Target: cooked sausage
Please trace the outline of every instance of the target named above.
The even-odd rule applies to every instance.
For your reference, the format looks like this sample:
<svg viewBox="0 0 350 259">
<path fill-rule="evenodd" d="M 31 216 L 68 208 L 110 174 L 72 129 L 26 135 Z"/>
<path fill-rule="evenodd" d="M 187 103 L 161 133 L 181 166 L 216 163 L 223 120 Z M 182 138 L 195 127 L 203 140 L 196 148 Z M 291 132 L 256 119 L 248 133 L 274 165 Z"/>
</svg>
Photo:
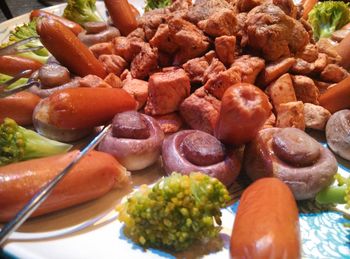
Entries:
<svg viewBox="0 0 350 259">
<path fill-rule="evenodd" d="M 4 55 L 6 56 L 0 56 L 0 73 L 6 74 L 7 75 L 14 76 L 19 73 L 25 70 L 32 70 L 32 73 L 33 72 L 39 69 L 42 65 L 40 62 L 30 59 L 18 56 Z M 29 73 L 26 77 L 27 77 L 31 76 L 30 75 Z"/>
<path fill-rule="evenodd" d="M 87 31 L 81 32 L 78 36 L 78 38 L 86 45 L 90 47 L 91 46 L 98 43 L 108 42 L 115 38 L 116 37 L 120 36 L 120 33 L 118 29 L 114 27 L 110 26 L 105 29 L 101 31 L 94 34 L 86 32 Z"/>
<path fill-rule="evenodd" d="M 85 31 L 86 29 L 87 34 L 95 34 L 105 30 L 108 28 L 108 24 L 105 22 L 85 22 L 84 25 Z"/>
<path fill-rule="evenodd" d="M 263 178 L 253 183 L 244 191 L 240 201 L 235 219 L 231 237 L 230 254 L 231 258 L 251 258 L 260 259 L 264 258 L 277 259 L 281 258 L 288 259 L 300 258 L 301 254 L 300 247 L 299 221 L 298 210 L 293 195 L 287 185 L 278 179 L 274 178 Z"/>
<path fill-rule="evenodd" d="M 139 113 L 135 111 L 131 111 L 129 112 L 125 112 L 117 114 L 113 119 L 112 126 L 113 124 L 112 133 L 113 137 L 123 138 L 142 139 L 147 139 L 150 135 L 150 131 L 145 120 L 144 116 Z"/>
<path fill-rule="evenodd" d="M 34 109 L 41 99 L 36 95 L 26 91 L 23 91 L 12 95 L 5 98 L 0 98 L 0 124 L 7 117 L 11 118 L 16 121 L 16 123 L 22 126 L 32 125 L 32 116 Z"/>
<path fill-rule="evenodd" d="M 44 17 L 37 22 L 37 31 L 40 37 L 41 42 L 58 61 L 72 72 L 79 76 L 85 76 L 91 74 L 96 75 L 103 78 L 107 75 L 102 65 L 95 57 L 91 51 L 76 37 L 72 31 L 58 21 L 50 19 Z"/>
<path fill-rule="evenodd" d="M 100 197 L 115 187 L 122 187 L 128 180 L 128 175 L 125 169 L 111 155 L 104 153 L 95 151 L 91 151 L 75 166 L 55 188 L 51 194 L 43 204 L 34 212 L 32 216 L 38 216 L 69 207 Z M 4 222 L 10 220 L 32 197 L 39 189 L 54 177 L 72 161 L 79 151 L 73 151 L 66 154 L 31 160 L 0 167 L 0 222 Z"/>
<path fill-rule="evenodd" d="M 64 67 L 58 64 L 52 63 L 50 64 L 46 64 L 41 67 L 38 72 L 38 77 L 41 83 L 42 88 L 51 88 L 53 87 L 62 85 L 69 82 L 70 80 L 70 74 L 67 68 Z"/>
</svg>

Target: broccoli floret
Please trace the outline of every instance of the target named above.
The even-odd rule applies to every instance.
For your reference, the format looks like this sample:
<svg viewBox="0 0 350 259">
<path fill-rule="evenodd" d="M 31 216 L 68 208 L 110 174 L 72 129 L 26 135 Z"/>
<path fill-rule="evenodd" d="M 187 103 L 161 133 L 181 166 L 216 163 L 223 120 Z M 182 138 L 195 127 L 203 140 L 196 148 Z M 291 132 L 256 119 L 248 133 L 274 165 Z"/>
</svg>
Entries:
<svg viewBox="0 0 350 259">
<path fill-rule="evenodd" d="M 16 87 L 27 83 L 28 79 L 29 78 L 21 78 L 15 82 L 7 87 L 6 86 L 6 90 L 10 90 L 16 88 Z M 7 81 L 13 78 L 12 76 L 11 78 L 11 76 L 0 73 L 0 84 L 2 84 Z"/>
<path fill-rule="evenodd" d="M 168 177 L 159 180 L 152 188 L 145 185 L 141 186 L 139 190 L 124 203 L 116 207 L 119 212 L 119 220 L 125 223 L 124 233 L 135 242 L 145 247 L 157 247 L 171 249 L 177 251 L 184 250 L 191 244 L 196 241 L 206 241 L 217 236 L 221 229 L 221 208 L 225 207 L 230 199 L 229 194 L 225 186 L 218 180 L 201 173 L 196 172 L 189 175 L 183 175 L 175 173 Z M 215 221 L 218 225 L 213 225 Z"/>
<path fill-rule="evenodd" d="M 31 130 L 26 129 L 20 126 L 13 120 L 9 118 L 5 118 L 3 123 L 0 126 L 0 166 L 19 161 L 42 157 L 63 153 L 68 151 L 72 146 L 68 144 L 62 143 L 48 139 Z"/>
<path fill-rule="evenodd" d="M 153 9 L 162 8 L 166 7 L 170 5 L 171 5 L 172 1 L 170 0 L 146 0 L 146 4 L 145 8 L 144 8 L 146 12 Z"/>
<path fill-rule="evenodd" d="M 313 29 L 313 34 L 315 39 L 318 40 L 324 37 L 330 37 L 333 32 L 339 29 L 345 25 L 350 22 L 350 13 L 348 4 L 341 1 L 325 1 L 314 6 L 314 7 L 309 14 L 308 20 L 311 25 Z"/>
<path fill-rule="evenodd" d="M 86 22 L 90 22 L 103 21 L 103 20 L 98 13 L 96 7 L 96 0 L 68 0 L 67 5 L 64 11 L 63 17 L 73 21 L 82 25 Z"/>
</svg>

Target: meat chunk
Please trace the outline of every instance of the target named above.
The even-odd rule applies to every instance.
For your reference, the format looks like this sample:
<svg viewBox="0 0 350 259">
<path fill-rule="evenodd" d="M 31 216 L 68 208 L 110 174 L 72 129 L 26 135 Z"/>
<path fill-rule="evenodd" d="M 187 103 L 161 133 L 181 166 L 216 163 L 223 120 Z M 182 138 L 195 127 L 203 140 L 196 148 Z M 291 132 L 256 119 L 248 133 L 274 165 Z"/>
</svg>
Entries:
<svg viewBox="0 0 350 259">
<path fill-rule="evenodd" d="M 297 11 L 297 6 L 295 5 L 293 0 L 272 0 L 273 4 L 279 7 L 283 10 L 285 14 L 295 19 L 296 19 L 298 10 Z"/>
<path fill-rule="evenodd" d="M 194 5 L 190 8 L 187 14 L 187 19 L 191 22 L 195 24 L 196 24 L 200 21 L 208 19 L 209 17 L 223 9 L 233 9 L 232 7 L 227 1 L 223 0 L 196 0 Z"/>
<path fill-rule="evenodd" d="M 118 76 L 122 75 L 121 74 L 127 66 L 128 65 L 126 61 L 121 57 L 117 55 L 111 54 L 113 55 L 105 55 L 105 54 L 98 57 L 99 61 L 101 61 L 107 73 L 113 73 L 117 75 Z"/>
<path fill-rule="evenodd" d="M 297 101 L 296 95 L 294 89 L 292 80 L 290 75 L 289 74 L 285 74 L 280 77 L 266 89 L 267 94 L 268 94 L 275 109 L 277 111 L 279 110 L 279 106 L 283 103 L 293 102 Z"/>
<path fill-rule="evenodd" d="M 131 95 L 133 96 L 136 101 L 137 101 L 138 105 L 137 109 L 138 109 L 142 108 L 145 104 L 147 100 L 148 94 L 148 82 L 142 80 L 129 78 L 129 79 L 124 80 L 122 83 L 122 88 Z"/>
<path fill-rule="evenodd" d="M 235 14 L 232 10 L 228 9 L 222 9 L 217 12 L 211 15 L 208 19 L 198 22 L 198 27 L 204 31 L 207 34 L 213 37 L 226 36 L 224 35 L 230 36 L 235 34 L 236 28 L 236 21 Z"/>
<path fill-rule="evenodd" d="M 188 97 L 190 93 L 190 81 L 187 75 L 183 69 L 179 69 L 171 71 L 154 73 L 150 76 L 149 83 L 149 90 L 148 99 L 146 104 L 145 111 L 147 114 L 156 115 L 162 115 L 176 111 L 177 111 L 180 105 L 186 97 Z"/>
<path fill-rule="evenodd" d="M 89 47 L 90 50 L 94 55 L 97 59 L 100 55 L 106 54 L 107 55 L 114 54 L 114 48 L 112 42 L 105 42 L 103 43 L 98 43 L 93 45 Z"/>
<path fill-rule="evenodd" d="M 331 113 L 326 109 L 321 106 L 312 104 L 310 103 L 304 103 L 304 108 L 305 124 L 306 128 L 314 129 L 319 130 L 324 130 L 327 122 L 331 115 Z"/>
<path fill-rule="evenodd" d="M 158 65 L 158 52 L 157 48 L 152 48 L 148 45 L 150 44 L 145 44 L 142 49 L 135 57 L 132 61 L 130 65 L 130 71 L 133 78 L 141 79 L 145 79 L 149 76 L 151 72 L 157 69 Z"/>
<path fill-rule="evenodd" d="M 202 86 L 182 102 L 180 106 L 180 113 L 185 122 L 193 129 L 201 130 L 210 134 L 214 134 L 214 129 L 218 118 L 221 104 L 221 102 L 213 96 L 207 93 Z"/>
<path fill-rule="evenodd" d="M 297 58 L 295 64 L 291 67 L 290 71 L 295 74 L 308 75 L 312 73 L 318 73 L 320 72 L 325 68 L 328 63 L 328 59 L 326 54 L 322 53 L 318 53 L 318 58 L 312 63 L 310 63 L 301 58 Z"/>
<path fill-rule="evenodd" d="M 234 61 L 235 55 L 236 37 L 234 36 L 223 36 L 215 38 L 215 50 L 219 60 L 227 66 L 231 65 Z"/>
<path fill-rule="evenodd" d="M 145 33 L 143 29 L 141 28 L 136 28 L 134 31 L 130 32 L 127 36 L 128 39 L 132 39 L 137 40 L 145 41 Z"/>
<path fill-rule="evenodd" d="M 177 44 L 175 44 L 172 40 L 170 36 L 169 26 L 166 24 L 161 24 L 158 28 L 155 34 L 151 40 L 149 42 L 152 47 L 154 47 L 158 48 L 158 50 L 171 54 L 175 52 L 178 48 Z"/>
<path fill-rule="evenodd" d="M 317 45 L 313 44 L 307 44 L 304 49 L 300 52 L 296 54 L 296 57 L 300 58 L 310 63 L 315 62 L 318 57 L 318 49 Z"/>
<path fill-rule="evenodd" d="M 116 37 L 116 38 L 112 40 L 113 45 L 115 54 L 120 56 L 126 60 L 127 62 L 131 62 L 134 57 L 140 52 L 142 48 L 145 43 L 143 41 L 139 40 L 132 39 L 125 37 Z"/>
<path fill-rule="evenodd" d="M 227 70 L 220 72 L 216 74 L 212 74 L 209 79 L 204 86 L 205 90 L 206 90 L 211 94 L 220 100 L 221 100 L 222 97 L 227 88 L 228 88 L 234 84 L 237 83 L 241 82 L 241 76 L 240 72 L 238 72 L 236 68 L 235 69 L 234 67 Z"/>
<path fill-rule="evenodd" d="M 321 38 L 316 44 L 318 47 L 319 52 L 326 54 L 333 63 L 338 63 L 341 61 L 341 57 L 340 56 L 336 50 L 334 45 L 331 43 L 330 39 L 326 38 Z"/>
<path fill-rule="evenodd" d="M 167 19 L 167 17 L 170 12 L 167 8 L 162 8 L 160 9 L 156 9 L 145 12 L 138 20 L 138 24 L 143 30 L 144 31 L 146 40 L 149 41 L 155 34 L 160 24 L 165 23 Z"/>
<path fill-rule="evenodd" d="M 220 72 L 225 71 L 226 69 L 226 68 L 222 62 L 217 59 L 219 58 L 213 58 L 208 67 L 204 72 L 203 81 L 204 83 L 208 81 L 210 78 L 214 80 Z"/>
<path fill-rule="evenodd" d="M 245 39 L 241 41 L 254 49 L 261 52 L 264 58 L 269 61 L 275 61 L 281 58 L 281 57 L 290 56 L 291 53 L 295 53 L 303 49 L 309 42 L 309 35 L 300 22 L 288 16 L 278 7 L 272 4 L 263 4 L 254 8 L 248 13 L 245 25 Z"/>
<path fill-rule="evenodd" d="M 239 12 L 248 12 L 254 8 L 254 7 L 258 6 L 267 2 L 266 0 L 237 0 L 236 5 Z"/>
<path fill-rule="evenodd" d="M 349 73 L 343 68 L 336 64 L 328 64 L 325 68 L 321 73 L 320 76 L 322 80 L 328 82 L 337 83 L 349 76 Z"/>
<path fill-rule="evenodd" d="M 190 59 L 203 55 L 207 51 L 209 47 L 209 41 L 202 31 L 197 28 L 196 26 L 189 22 L 179 18 L 172 18 L 168 23 L 171 36 L 172 40 L 179 46 L 179 50 L 176 53 L 174 59 L 174 65 L 178 65 L 184 63 Z"/>
<path fill-rule="evenodd" d="M 104 81 L 112 87 L 115 88 L 122 88 L 122 82 L 120 78 L 113 73 L 109 73 L 104 79 Z"/>
<path fill-rule="evenodd" d="M 279 106 L 279 110 L 277 114 L 276 128 L 277 127 L 282 128 L 289 127 L 293 127 L 298 128 L 305 131 L 304 105 L 303 102 L 299 101 L 296 102 L 292 102 L 284 103 Z"/>
<path fill-rule="evenodd" d="M 314 84 L 313 80 L 308 77 L 299 75 L 292 77 L 293 84 L 297 100 L 301 101 L 305 103 L 312 103 L 317 105 L 319 104 L 318 100 L 319 96 L 319 91 L 315 84 Z"/>
<path fill-rule="evenodd" d="M 270 63 L 266 65 L 265 69 L 262 70 L 257 79 L 257 85 L 264 87 L 272 82 L 282 75 L 286 73 L 295 63 L 296 61 L 295 59 L 290 57 L 291 58 L 283 58 L 277 61 L 273 62 Z"/>
<path fill-rule="evenodd" d="M 84 77 L 79 79 L 79 86 L 81 87 L 98 88 L 111 88 L 111 86 L 99 77 L 95 75 L 88 75 Z"/>
<path fill-rule="evenodd" d="M 178 113 L 173 112 L 175 113 L 171 113 L 163 115 L 159 115 L 153 116 L 158 122 L 160 125 L 160 126 L 164 133 L 174 133 L 180 130 L 183 124 L 183 120 L 182 119 L 178 114 Z"/>
<path fill-rule="evenodd" d="M 264 69 L 265 65 L 265 61 L 263 59 L 256 57 L 248 55 L 244 55 L 242 56 L 241 56 L 237 59 L 235 61 L 231 66 L 231 68 L 235 70 L 239 73 L 241 78 L 241 82 L 249 83 L 254 85 L 257 75 Z"/>
<path fill-rule="evenodd" d="M 204 79 L 204 74 L 209 65 L 208 61 L 203 57 L 199 57 L 201 58 L 195 58 L 188 61 L 182 66 L 185 71 L 188 75 L 190 79 L 191 83 L 198 83 L 202 84 L 205 82 Z"/>
</svg>

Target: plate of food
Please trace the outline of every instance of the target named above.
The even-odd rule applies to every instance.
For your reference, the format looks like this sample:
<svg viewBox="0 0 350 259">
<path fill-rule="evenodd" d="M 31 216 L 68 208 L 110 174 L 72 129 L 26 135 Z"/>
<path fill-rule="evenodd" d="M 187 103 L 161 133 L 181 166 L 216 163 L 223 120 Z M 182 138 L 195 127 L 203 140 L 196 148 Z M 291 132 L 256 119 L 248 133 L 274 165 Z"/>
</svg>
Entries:
<svg viewBox="0 0 350 259">
<path fill-rule="evenodd" d="M 20 258 L 111 258 L 115 257 L 176 258 L 350 258 L 349 221 L 349 162 L 350 78 L 349 74 L 350 14 L 348 5 L 342 2 L 325 2 L 305 1 L 301 3 L 273 1 L 252 2 L 244 0 L 232 1 L 219 0 L 177 1 L 106 0 L 102 2 L 74 0 L 42 10 L 36 10 L 0 24 L 0 157 L 0 228 L 14 217 L 38 190 L 68 165 L 105 125 L 111 124 L 111 128 L 95 149 L 83 157 L 26 222 L 3 243 L 2 250 L 7 255 Z M 17 91 L 23 84 L 28 89 Z"/>
</svg>

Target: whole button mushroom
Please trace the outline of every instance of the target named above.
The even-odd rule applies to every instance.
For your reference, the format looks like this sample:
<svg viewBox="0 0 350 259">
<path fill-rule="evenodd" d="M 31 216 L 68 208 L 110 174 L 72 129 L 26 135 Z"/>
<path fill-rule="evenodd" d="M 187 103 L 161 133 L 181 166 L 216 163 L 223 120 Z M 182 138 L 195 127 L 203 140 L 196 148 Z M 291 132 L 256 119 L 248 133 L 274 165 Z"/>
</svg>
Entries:
<svg viewBox="0 0 350 259">
<path fill-rule="evenodd" d="M 285 182 L 291 189 L 296 199 L 299 200 L 314 198 L 319 191 L 330 184 L 333 180 L 333 176 L 336 174 L 338 166 L 335 157 L 330 151 L 304 132 L 296 128 L 268 128 L 260 131 L 257 135 L 246 147 L 244 155 L 244 168 L 248 176 L 253 180 L 265 177 L 276 177 Z"/>
</svg>

